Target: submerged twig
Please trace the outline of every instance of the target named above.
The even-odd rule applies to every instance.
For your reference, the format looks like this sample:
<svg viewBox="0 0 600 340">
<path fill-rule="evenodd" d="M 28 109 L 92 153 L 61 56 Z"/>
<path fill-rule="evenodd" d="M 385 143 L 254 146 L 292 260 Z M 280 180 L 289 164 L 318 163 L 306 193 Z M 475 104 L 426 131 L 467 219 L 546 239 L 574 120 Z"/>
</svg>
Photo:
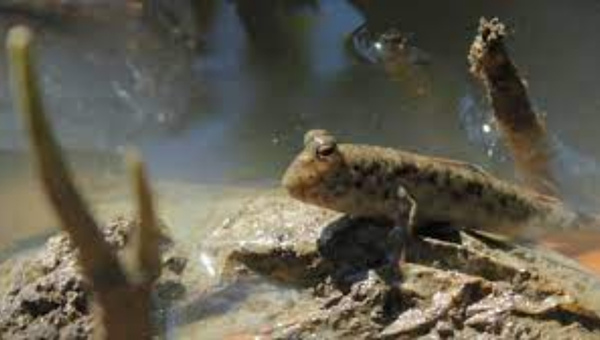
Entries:
<svg viewBox="0 0 600 340">
<path fill-rule="evenodd" d="M 67 167 L 62 160 L 61 152 L 51 132 L 44 115 L 36 76 L 30 51 L 33 37 L 31 31 L 24 27 L 17 27 L 10 30 L 8 37 L 8 45 L 11 73 L 14 89 L 14 96 L 18 109 L 22 114 L 29 133 L 29 139 L 37 169 L 42 181 L 43 186 L 65 229 L 80 248 L 80 257 L 85 274 L 99 284 L 95 289 L 104 289 L 106 285 L 111 285 L 115 282 L 124 282 L 125 278 L 118 272 L 117 259 L 104 241 L 97 225 L 91 216 L 85 203 L 72 183 L 71 176 Z M 95 281 L 94 277 L 101 273 L 101 277 Z"/>
<path fill-rule="evenodd" d="M 553 195 L 558 195 L 557 181 L 550 166 L 553 156 L 553 152 L 543 119 L 533 111 L 524 82 L 520 77 L 517 69 L 508 54 L 504 44 L 506 32 L 505 26 L 496 18 L 489 20 L 482 18 L 480 22 L 479 31 L 472 45 L 468 56 L 471 67 L 471 73 L 482 81 L 487 91 L 493 108 L 495 120 L 501 133 L 513 156 L 516 168 L 527 184 L 541 193 Z"/>
<path fill-rule="evenodd" d="M 136 266 L 138 270 L 139 278 L 142 281 L 152 282 L 160 276 L 161 272 L 161 260 L 159 252 L 160 243 L 163 236 L 159 228 L 158 221 L 156 217 L 152 195 L 148 180 L 146 171 L 140 156 L 135 152 L 130 152 L 127 158 L 129 170 L 133 186 L 133 191 L 136 197 L 138 210 L 139 225 L 139 229 L 135 231 L 131 241 L 131 247 L 134 252 Z"/>
<path fill-rule="evenodd" d="M 142 229 L 138 246 L 140 257 L 144 259 L 139 263 L 145 268 L 141 271 L 151 273 L 144 280 L 132 281 L 127 275 L 117 256 L 104 239 L 85 202 L 77 190 L 67 165 L 63 161 L 60 148 L 45 117 L 31 52 L 33 33 L 25 27 L 17 27 L 10 30 L 7 45 L 14 91 L 14 97 L 18 110 L 22 113 L 28 132 L 29 140 L 37 169 L 44 190 L 61 223 L 61 227 L 67 232 L 79 253 L 79 260 L 83 274 L 90 283 L 100 312 L 95 337 L 118 339 L 134 339 L 151 338 L 150 301 L 151 286 L 158 273 L 156 265 L 158 254 L 158 242 L 154 241 L 153 233 L 156 219 L 153 214 L 149 190 L 140 160 L 135 162 L 134 175 L 136 186 L 144 189 L 137 190 L 142 218 Z"/>
</svg>

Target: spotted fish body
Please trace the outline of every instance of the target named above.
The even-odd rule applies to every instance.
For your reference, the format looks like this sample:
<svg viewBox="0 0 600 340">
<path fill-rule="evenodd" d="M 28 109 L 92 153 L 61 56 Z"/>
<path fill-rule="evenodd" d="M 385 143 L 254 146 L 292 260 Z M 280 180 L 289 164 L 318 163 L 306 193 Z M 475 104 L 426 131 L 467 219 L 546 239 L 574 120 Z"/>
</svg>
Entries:
<svg viewBox="0 0 600 340">
<path fill-rule="evenodd" d="M 458 227 L 471 228 L 498 233 L 509 236 L 523 236 L 527 230 L 566 229 L 579 225 L 581 217 L 557 199 L 533 192 L 497 178 L 476 166 L 448 159 L 429 157 L 399 150 L 369 145 L 337 144 L 330 134 L 322 130 L 314 130 L 307 133 L 304 150 L 299 154 L 285 172 L 282 183 L 292 197 L 308 203 L 356 216 L 383 217 L 394 221 L 401 213 L 402 201 L 397 189 L 402 188 L 417 203 L 415 224 L 420 227 L 436 222 L 449 223 Z"/>
</svg>

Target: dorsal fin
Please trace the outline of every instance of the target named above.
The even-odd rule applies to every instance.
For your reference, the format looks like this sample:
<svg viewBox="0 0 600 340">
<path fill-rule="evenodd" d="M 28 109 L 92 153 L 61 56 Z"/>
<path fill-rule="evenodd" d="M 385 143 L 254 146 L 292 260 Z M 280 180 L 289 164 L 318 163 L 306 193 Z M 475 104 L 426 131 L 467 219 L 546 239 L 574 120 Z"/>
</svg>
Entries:
<svg viewBox="0 0 600 340">
<path fill-rule="evenodd" d="M 489 177 L 492 176 L 490 173 L 485 170 L 480 166 L 475 164 L 451 159 L 439 157 L 428 157 L 431 161 L 442 164 L 446 166 L 458 168 L 477 173 L 483 176 Z"/>
</svg>

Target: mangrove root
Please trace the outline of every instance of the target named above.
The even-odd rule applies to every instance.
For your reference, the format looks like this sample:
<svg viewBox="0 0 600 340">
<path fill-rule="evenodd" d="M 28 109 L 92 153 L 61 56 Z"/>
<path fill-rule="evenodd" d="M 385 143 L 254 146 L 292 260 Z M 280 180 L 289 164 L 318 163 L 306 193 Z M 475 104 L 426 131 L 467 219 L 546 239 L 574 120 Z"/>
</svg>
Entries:
<svg viewBox="0 0 600 340">
<path fill-rule="evenodd" d="M 13 95 L 17 108 L 21 113 L 26 126 L 37 172 L 41 180 L 43 189 L 59 219 L 62 229 L 66 231 L 80 254 L 78 258 L 83 274 L 91 285 L 97 307 L 95 334 L 96 338 L 123 339 L 137 339 L 150 338 L 152 331 L 150 313 L 150 297 L 152 284 L 160 272 L 158 243 L 156 222 L 149 188 L 141 161 L 135 157 L 131 165 L 138 201 L 141 223 L 137 238 L 134 242 L 139 265 L 138 272 L 143 274 L 132 278 L 105 240 L 86 203 L 77 190 L 68 167 L 63 160 L 60 148 L 45 117 L 36 73 L 31 52 L 33 39 L 33 34 L 27 27 L 15 27 L 9 31 L 7 44 L 13 89 Z"/>
<path fill-rule="evenodd" d="M 544 122 L 532 109 L 524 82 L 520 77 L 517 68 L 510 58 L 503 42 L 507 34 L 505 26 L 496 18 L 488 20 L 481 18 L 478 34 L 471 46 L 468 58 L 471 66 L 471 73 L 483 83 L 492 105 L 496 123 L 513 156 L 516 169 L 528 185 L 539 192 L 556 196 L 559 195 L 557 181 L 550 166 L 553 156 L 553 149 L 549 140 Z"/>
</svg>

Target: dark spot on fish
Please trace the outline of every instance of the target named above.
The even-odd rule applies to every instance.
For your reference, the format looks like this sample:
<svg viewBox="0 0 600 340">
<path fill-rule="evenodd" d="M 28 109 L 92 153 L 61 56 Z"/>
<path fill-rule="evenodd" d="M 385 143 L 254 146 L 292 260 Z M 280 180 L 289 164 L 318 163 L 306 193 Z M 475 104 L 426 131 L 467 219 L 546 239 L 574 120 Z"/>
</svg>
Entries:
<svg viewBox="0 0 600 340">
<path fill-rule="evenodd" d="M 371 173 L 376 173 L 380 170 L 381 166 L 380 166 L 379 162 L 372 162 L 370 166 L 370 169 Z"/>
<path fill-rule="evenodd" d="M 481 197 L 483 192 L 483 186 L 481 183 L 473 182 L 468 182 L 466 185 L 465 189 L 468 194 L 478 197 Z"/>
<path fill-rule="evenodd" d="M 491 214 L 495 213 L 497 209 L 497 205 L 494 201 L 487 199 L 488 200 L 484 200 L 482 203 L 486 211 Z"/>
<path fill-rule="evenodd" d="M 353 183 L 354 188 L 358 189 L 356 190 L 361 190 L 363 186 L 363 180 L 358 178 L 354 180 Z"/>
<path fill-rule="evenodd" d="M 367 194 L 367 195 L 372 196 L 377 196 L 377 192 L 376 188 L 372 185 L 367 185 L 369 186 L 366 186 L 365 190 Z"/>
<path fill-rule="evenodd" d="M 455 188 L 450 190 L 450 194 L 451 194 L 453 200 L 460 201 L 464 199 L 464 191 L 462 190 L 457 190 L 457 188 Z"/>
<path fill-rule="evenodd" d="M 499 205 L 505 210 L 508 208 L 511 203 L 511 199 L 505 195 L 499 195 L 499 197 L 497 199 Z"/>
<path fill-rule="evenodd" d="M 387 186 L 383 193 L 384 197 L 385 200 L 389 200 L 394 199 L 396 195 L 396 191 L 394 187 L 390 185 L 391 186 Z"/>
<path fill-rule="evenodd" d="M 437 184 L 436 179 L 437 181 L 437 176 L 435 172 L 426 172 L 422 174 L 421 180 L 424 182 L 426 182 L 434 186 L 438 185 Z"/>
<path fill-rule="evenodd" d="M 510 215 L 518 219 L 524 219 L 530 216 L 533 212 L 532 208 L 529 206 L 525 204 L 518 204 L 521 203 L 516 200 L 515 199 L 513 206 L 509 211 Z"/>
<path fill-rule="evenodd" d="M 377 174 L 373 174 L 375 175 L 372 175 L 372 179 L 371 181 L 373 186 L 375 187 L 379 187 L 383 185 L 383 177 Z"/>
<path fill-rule="evenodd" d="M 370 162 L 365 165 L 362 172 L 363 176 L 367 177 L 376 176 L 377 176 L 379 168 L 379 164 L 376 162 Z"/>
<path fill-rule="evenodd" d="M 395 175 L 394 171 L 395 171 L 395 169 L 393 170 L 388 170 L 386 173 L 385 177 L 385 181 L 387 185 L 392 185 L 390 184 L 396 183 L 399 178 L 399 177 Z"/>
<path fill-rule="evenodd" d="M 356 174 L 359 176 L 366 179 L 370 174 L 370 170 L 368 166 L 365 166 L 360 168 L 358 173 Z"/>
<path fill-rule="evenodd" d="M 407 177 L 411 177 L 418 172 L 418 170 L 416 166 L 412 164 L 405 164 L 402 166 L 400 166 L 394 169 L 394 176 L 397 178 Z"/>
</svg>

